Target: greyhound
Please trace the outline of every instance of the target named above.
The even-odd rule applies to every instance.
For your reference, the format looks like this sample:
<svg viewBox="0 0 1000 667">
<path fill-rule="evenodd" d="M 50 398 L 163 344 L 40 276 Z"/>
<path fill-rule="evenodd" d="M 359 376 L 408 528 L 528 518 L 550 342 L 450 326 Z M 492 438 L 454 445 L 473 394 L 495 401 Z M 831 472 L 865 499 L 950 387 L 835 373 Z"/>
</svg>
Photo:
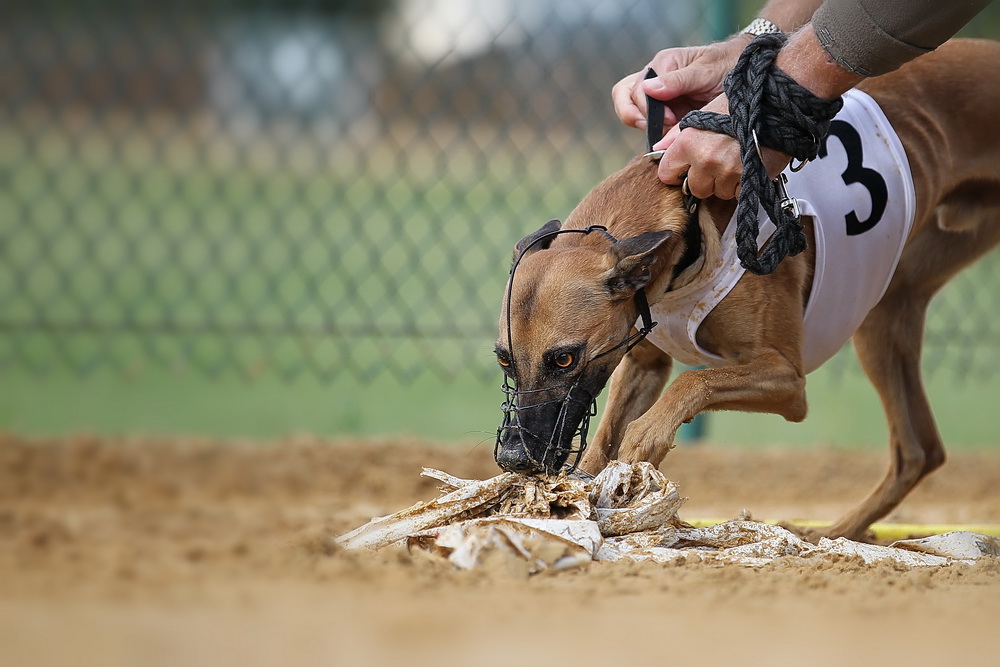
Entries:
<svg viewBox="0 0 1000 667">
<path fill-rule="evenodd" d="M 861 539 L 870 524 L 893 510 L 922 478 L 945 463 L 945 451 L 921 381 L 920 360 L 926 311 L 931 298 L 949 280 L 1000 242 L 1000 127 L 994 115 L 1000 106 L 999 43 L 979 40 L 955 40 L 892 73 L 863 82 L 858 95 L 875 101 L 899 143 L 902 166 L 887 174 L 868 166 L 888 144 L 880 126 L 864 144 L 847 135 L 858 126 L 835 131 L 836 119 L 816 164 L 838 160 L 844 173 L 805 166 L 796 183 L 828 190 L 844 209 L 830 216 L 807 207 L 801 220 L 810 246 L 765 276 L 742 272 L 725 248 L 735 204 L 711 198 L 692 206 L 680 188 L 663 185 L 656 177 L 657 164 L 645 156 L 636 158 L 589 193 L 562 224 L 554 220 L 515 244 L 515 262 L 502 304 L 496 356 L 508 379 L 508 398 L 494 456 L 502 469 L 530 474 L 559 472 L 575 455 L 581 469 L 594 475 L 613 459 L 659 465 L 672 446 L 678 426 L 706 410 L 727 410 L 774 413 L 796 423 L 806 418 L 806 375 L 851 338 L 862 365 L 881 398 L 889 428 L 890 466 L 883 480 L 857 507 L 822 531 L 822 535 Z M 846 225 L 851 243 L 885 233 L 899 237 L 898 250 L 873 263 L 877 284 L 872 296 L 842 322 L 822 322 L 840 311 L 824 310 L 811 330 L 807 319 L 821 273 L 828 292 L 860 268 L 850 257 L 828 266 L 817 261 L 817 238 Z M 589 448 L 586 443 L 586 428 L 598 394 L 611 381 L 605 412 Z M 708 367 L 681 372 L 667 388 L 673 359 L 696 353 L 702 353 Z M 681 340 L 672 345 L 656 338 L 651 318 L 680 324 Z M 811 339 L 833 328 L 847 333 L 817 353 Z M 708 295 L 694 299 L 674 298 L 698 283 Z M 884 183 L 903 174 L 899 193 Z M 795 197 L 797 185 L 790 181 L 787 189 Z M 858 305 L 849 293 L 842 302 Z"/>
</svg>

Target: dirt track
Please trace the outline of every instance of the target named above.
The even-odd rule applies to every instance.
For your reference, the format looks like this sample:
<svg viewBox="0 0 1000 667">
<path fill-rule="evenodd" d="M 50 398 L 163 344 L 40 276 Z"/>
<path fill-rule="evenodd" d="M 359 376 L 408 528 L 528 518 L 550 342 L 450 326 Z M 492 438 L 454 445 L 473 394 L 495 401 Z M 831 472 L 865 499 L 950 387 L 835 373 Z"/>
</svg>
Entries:
<svg viewBox="0 0 1000 667">
<path fill-rule="evenodd" d="M 333 550 L 328 539 L 371 518 L 435 495 L 434 484 L 417 476 L 422 465 L 434 466 L 461 476 L 487 477 L 496 473 L 489 445 L 439 447 L 413 442 L 324 442 L 302 439 L 264 445 L 236 445 L 193 440 L 103 441 L 88 438 L 29 442 L 0 436 L 0 644 L 4 665 L 369 665 L 674 664 L 891 664 L 958 664 L 997 656 L 992 641 L 1000 611 L 1000 562 L 913 572 L 861 565 L 851 559 L 824 566 L 797 559 L 756 570 L 734 567 L 595 564 L 586 570 L 526 579 L 510 572 L 461 573 L 400 551 L 356 555 Z M 691 499 L 680 516 L 732 516 L 746 506 L 758 517 L 833 518 L 875 484 L 885 464 L 884 455 L 821 450 L 759 453 L 699 447 L 672 452 L 663 468 Z M 1000 454 L 956 454 L 891 518 L 909 522 L 1000 522 Z"/>
</svg>

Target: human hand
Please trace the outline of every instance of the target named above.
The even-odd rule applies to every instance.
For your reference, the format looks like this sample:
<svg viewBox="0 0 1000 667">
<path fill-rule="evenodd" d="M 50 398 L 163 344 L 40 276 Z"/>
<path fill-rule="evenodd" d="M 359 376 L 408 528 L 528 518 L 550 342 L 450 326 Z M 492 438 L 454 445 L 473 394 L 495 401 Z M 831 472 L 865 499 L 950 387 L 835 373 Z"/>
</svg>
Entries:
<svg viewBox="0 0 1000 667">
<path fill-rule="evenodd" d="M 690 127 L 682 132 L 676 124 L 652 149 L 665 151 L 659 162 L 658 175 L 661 181 L 669 185 L 681 185 L 686 176 L 689 191 L 694 196 L 702 199 L 712 196 L 722 199 L 732 199 L 738 196 L 742 173 L 742 163 L 738 141 L 727 135 Z M 775 178 L 791 160 L 790 156 L 762 146 L 761 154 L 770 178 Z M 728 115 L 729 109 L 727 97 L 723 93 L 704 106 L 704 110 Z"/>
<path fill-rule="evenodd" d="M 698 109 L 721 94 L 723 81 L 736 62 L 743 49 L 752 39 L 751 35 L 739 34 L 726 41 L 703 46 L 671 48 L 658 52 L 649 65 L 638 72 L 625 77 L 612 88 L 612 97 L 617 115 L 625 125 L 645 130 L 647 113 L 646 95 L 665 102 L 664 119 L 666 127 L 675 126 L 680 119 L 691 110 Z M 646 72 L 650 67 L 658 74 L 657 78 L 645 79 Z"/>
</svg>

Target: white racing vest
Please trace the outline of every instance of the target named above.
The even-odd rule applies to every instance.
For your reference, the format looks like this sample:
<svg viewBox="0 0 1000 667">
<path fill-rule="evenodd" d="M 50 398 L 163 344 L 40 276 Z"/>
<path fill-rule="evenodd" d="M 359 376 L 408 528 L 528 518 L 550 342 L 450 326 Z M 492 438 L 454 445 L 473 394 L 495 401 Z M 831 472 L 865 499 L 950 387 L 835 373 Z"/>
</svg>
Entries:
<svg viewBox="0 0 1000 667">
<path fill-rule="evenodd" d="M 803 356 L 805 373 L 812 372 L 833 356 L 854 333 L 887 289 L 911 228 L 915 212 L 915 197 L 908 161 L 900 141 L 876 102 L 864 92 L 853 90 L 844 95 L 844 107 L 831 124 L 830 133 L 818 158 L 796 173 L 786 169 L 788 194 L 797 199 L 802 215 L 813 216 L 816 264 L 811 292 L 804 316 Z M 736 254 L 735 215 L 722 236 L 722 254 L 704 259 L 705 263 L 694 282 L 663 294 L 650 309 L 657 324 L 647 339 L 684 365 L 717 367 L 727 365 L 726 360 L 701 348 L 696 341 L 697 330 L 707 315 L 730 292 L 744 273 Z M 762 209 L 757 216 L 760 223 L 759 248 L 775 229 Z"/>
</svg>

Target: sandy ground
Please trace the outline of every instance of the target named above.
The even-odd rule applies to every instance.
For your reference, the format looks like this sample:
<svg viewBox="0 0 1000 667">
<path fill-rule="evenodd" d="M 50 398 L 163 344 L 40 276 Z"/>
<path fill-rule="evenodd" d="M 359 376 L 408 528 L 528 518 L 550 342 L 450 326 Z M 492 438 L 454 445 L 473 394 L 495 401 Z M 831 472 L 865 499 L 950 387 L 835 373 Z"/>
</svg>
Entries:
<svg viewBox="0 0 1000 667">
<path fill-rule="evenodd" d="M 825 565 L 794 558 L 760 569 L 699 565 L 595 564 L 584 570 L 531 578 L 503 568 L 467 574 L 398 549 L 372 554 L 345 553 L 332 547 L 329 539 L 371 518 L 436 495 L 434 484 L 417 476 L 424 464 L 463 476 L 484 477 L 496 474 L 489 445 L 435 446 L 417 442 L 322 442 L 305 438 L 255 445 L 194 440 L 101 440 L 89 437 L 31 442 L 0 435 L 0 665 L 340 665 L 837 664 L 996 664 L 995 629 L 1000 613 L 1000 562 L 911 571 L 844 560 Z M 751 452 L 701 446 L 678 449 L 662 467 L 690 499 L 680 516 L 732 516 L 745 507 L 759 517 L 831 518 L 859 499 L 880 478 L 885 455 L 827 450 Z M 891 519 L 909 522 L 1000 522 L 1000 450 L 954 455 Z"/>
</svg>

